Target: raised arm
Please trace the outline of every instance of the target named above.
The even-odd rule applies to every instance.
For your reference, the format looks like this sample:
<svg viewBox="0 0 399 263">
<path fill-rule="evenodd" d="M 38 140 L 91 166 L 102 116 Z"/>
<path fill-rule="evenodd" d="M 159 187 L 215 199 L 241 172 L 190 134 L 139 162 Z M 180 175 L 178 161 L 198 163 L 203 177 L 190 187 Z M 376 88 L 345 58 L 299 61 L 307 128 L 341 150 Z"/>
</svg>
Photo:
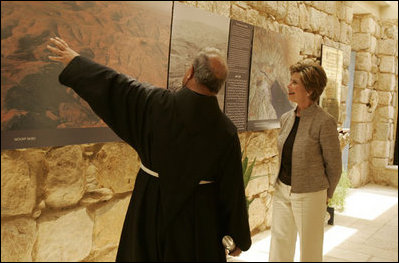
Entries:
<svg viewBox="0 0 399 263">
<path fill-rule="evenodd" d="M 163 94 L 164 89 L 155 89 L 148 84 L 144 84 L 126 75 L 120 73 L 112 69 L 83 57 L 69 47 L 67 43 L 59 38 L 51 39 L 51 41 L 55 46 L 48 46 L 49 50 L 56 55 L 48 57 L 55 61 L 59 61 L 67 65 L 59 77 L 61 84 L 71 87 L 76 93 L 86 101 L 97 115 L 122 139 L 131 145 L 138 151 L 142 148 L 143 142 L 147 135 L 151 113 L 151 103 L 155 94 Z"/>
</svg>

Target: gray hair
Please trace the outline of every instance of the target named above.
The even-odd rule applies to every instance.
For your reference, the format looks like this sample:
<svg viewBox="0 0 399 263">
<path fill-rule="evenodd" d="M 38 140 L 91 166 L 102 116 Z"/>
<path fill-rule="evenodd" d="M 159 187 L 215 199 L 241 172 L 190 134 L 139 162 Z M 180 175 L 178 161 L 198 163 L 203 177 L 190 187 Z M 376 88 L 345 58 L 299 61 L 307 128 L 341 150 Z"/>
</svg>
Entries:
<svg viewBox="0 0 399 263">
<path fill-rule="evenodd" d="M 194 75 L 195 80 L 200 84 L 205 85 L 210 91 L 217 94 L 226 80 L 228 70 L 227 65 L 220 50 L 215 48 L 208 47 L 201 50 L 196 56 L 193 61 Z M 216 66 L 211 64 L 210 58 L 214 58 L 219 65 Z"/>
</svg>

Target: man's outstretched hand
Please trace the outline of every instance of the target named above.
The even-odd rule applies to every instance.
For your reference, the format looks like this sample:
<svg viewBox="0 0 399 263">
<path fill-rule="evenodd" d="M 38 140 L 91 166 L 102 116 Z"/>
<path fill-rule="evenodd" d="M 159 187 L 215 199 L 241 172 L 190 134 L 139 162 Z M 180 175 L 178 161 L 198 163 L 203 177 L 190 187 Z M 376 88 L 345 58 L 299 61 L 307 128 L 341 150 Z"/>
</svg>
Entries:
<svg viewBox="0 0 399 263">
<path fill-rule="evenodd" d="M 70 61 L 77 56 L 79 56 L 79 54 L 70 48 L 66 42 L 62 39 L 58 37 L 54 37 L 56 38 L 50 38 L 51 44 L 53 44 L 56 46 L 47 45 L 47 47 L 55 56 L 49 56 L 49 59 L 62 62 L 65 65 L 69 64 Z"/>
</svg>

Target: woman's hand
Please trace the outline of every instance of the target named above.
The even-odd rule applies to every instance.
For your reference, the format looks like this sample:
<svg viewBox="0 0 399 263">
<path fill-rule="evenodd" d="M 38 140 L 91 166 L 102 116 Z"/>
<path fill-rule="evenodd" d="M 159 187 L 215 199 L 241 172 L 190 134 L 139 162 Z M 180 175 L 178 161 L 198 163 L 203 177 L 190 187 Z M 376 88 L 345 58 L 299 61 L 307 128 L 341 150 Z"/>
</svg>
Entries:
<svg viewBox="0 0 399 263">
<path fill-rule="evenodd" d="M 51 43 L 55 45 L 55 47 L 48 45 L 47 46 L 47 47 L 53 54 L 58 56 L 49 56 L 49 59 L 62 62 L 65 65 L 69 64 L 70 61 L 77 56 L 79 56 L 79 54 L 70 48 L 66 42 L 62 39 L 58 37 L 54 37 L 56 38 L 50 38 Z"/>
</svg>

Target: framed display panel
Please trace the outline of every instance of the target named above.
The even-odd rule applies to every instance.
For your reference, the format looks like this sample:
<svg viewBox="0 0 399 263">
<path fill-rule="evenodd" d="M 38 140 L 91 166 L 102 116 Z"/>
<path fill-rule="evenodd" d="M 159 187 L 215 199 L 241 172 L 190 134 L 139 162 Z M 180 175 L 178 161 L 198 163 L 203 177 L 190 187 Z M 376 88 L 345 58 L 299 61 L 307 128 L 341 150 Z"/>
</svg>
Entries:
<svg viewBox="0 0 399 263">
<path fill-rule="evenodd" d="M 50 37 L 58 36 L 66 40 L 70 46 L 80 54 L 144 82 L 148 82 L 160 87 L 167 88 L 167 82 L 172 2 L 160 2 L 118 1 L 112 2 L 90 1 L 59 1 L 27 2 L 2 1 L 1 25 L 2 29 L 1 50 L 2 59 L 1 72 L 2 81 L 1 88 L 1 139 L 2 149 L 37 147 L 96 142 L 117 141 L 121 140 L 92 112 L 90 107 L 73 90 L 59 84 L 58 77 L 63 68 L 61 64 L 47 59 L 50 54 L 46 47 Z"/>
<path fill-rule="evenodd" d="M 230 27 L 230 31 L 228 55 L 228 59 L 227 61 L 229 69 L 229 74 L 226 81 L 225 108 L 225 112 L 235 125 L 239 131 L 247 131 L 247 119 L 249 79 L 251 62 L 252 44 L 254 26 L 237 20 L 231 20 Z"/>
<path fill-rule="evenodd" d="M 175 1 L 174 6 L 172 27 L 171 40 L 170 59 L 168 89 L 175 91 L 179 90 L 182 86 L 182 80 L 185 73 L 192 64 L 195 55 L 202 49 L 206 47 L 214 47 L 219 49 L 227 59 L 227 53 L 229 34 L 229 29 L 230 19 L 225 17 L 208 12 L 204 10 L 187 6 Z M 218 103 L 222 111 L 224 108 L 224 97 L 225 91 L 223 87 L 217 95 Z"/>
<path fill-rule="evenodd" d="M 334 117 L 337 122 L 339 121 L 339 117 L 340 111 L 339 112 L 341 93 L 341 89 L 343 66 L 343 51 L 333 47 L 322 44 L 322 48 L 321 61 L 321 65 L 324 69 L 328 78 L 326 87 L 319 100 L 319 105 Z"/>
<path fill-rule="evenodd" d="M 295 106 L 288 100 L 287 91 L 287 86 L 290 80 L 289 66 L 297 62 L 299 52 L 293 40 L 282 35 L 256 26 L 254 30 L 252 56 L 248 105 L 248 130 L 260 130 L 278 128 L 280 127 L 279 120 L 282 114 L 292 109 Z"/>
</svg>

